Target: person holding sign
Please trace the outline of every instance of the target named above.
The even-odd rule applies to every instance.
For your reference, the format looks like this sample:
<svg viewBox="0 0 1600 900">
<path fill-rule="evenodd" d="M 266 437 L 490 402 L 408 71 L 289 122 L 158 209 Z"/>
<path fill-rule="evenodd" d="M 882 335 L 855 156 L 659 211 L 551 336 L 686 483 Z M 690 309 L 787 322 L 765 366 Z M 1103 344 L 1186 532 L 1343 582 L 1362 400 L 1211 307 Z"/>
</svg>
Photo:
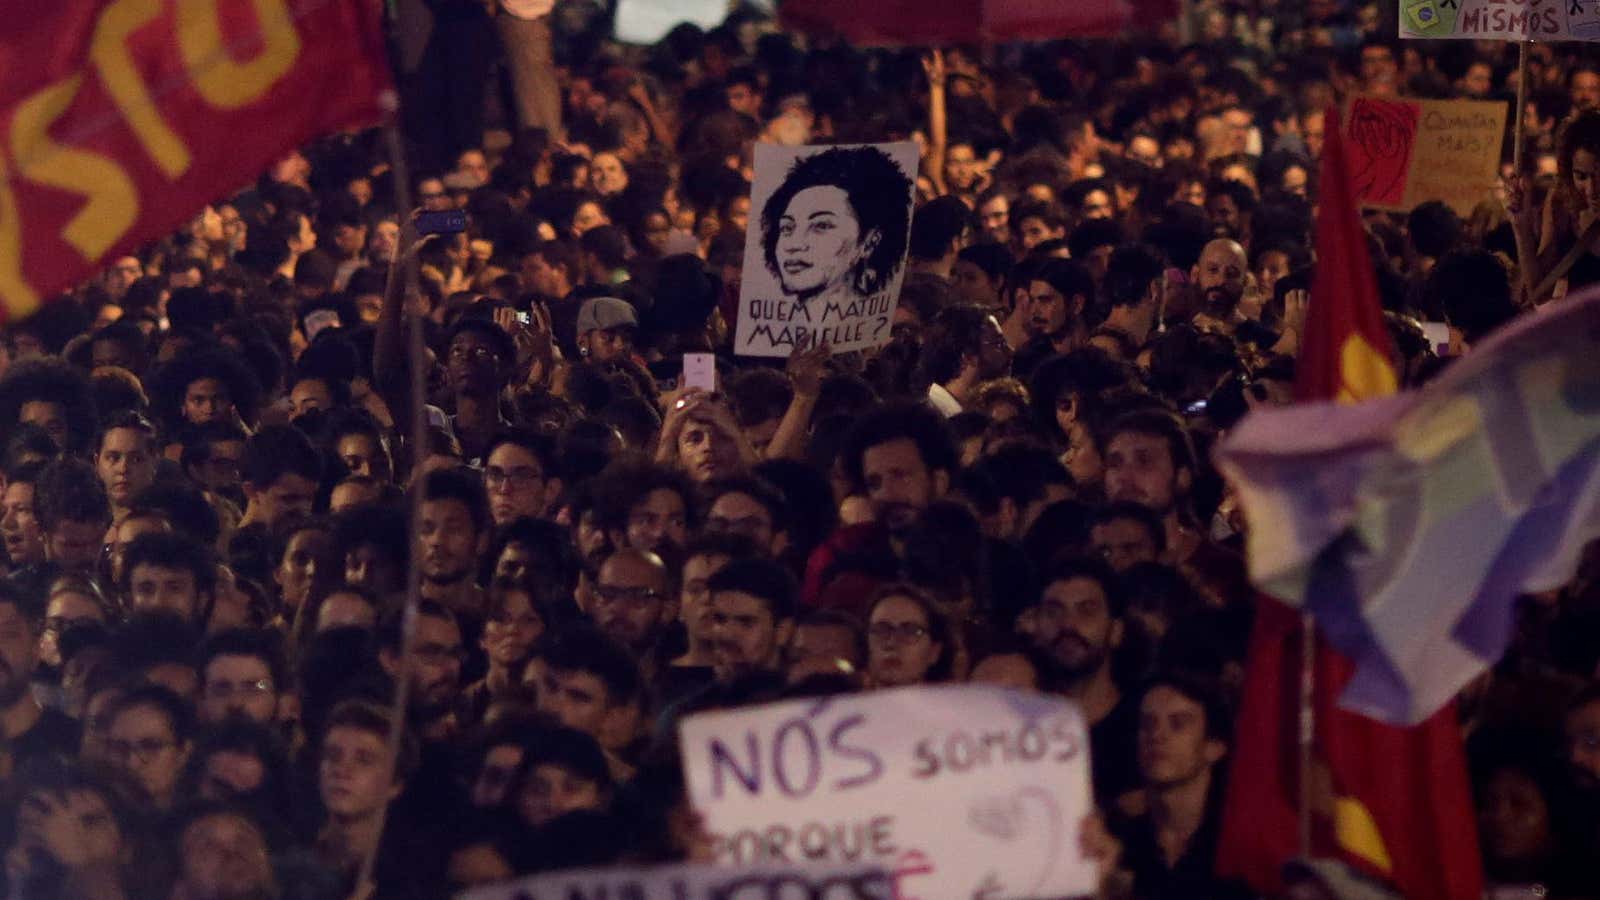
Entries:
<svg viewBox="0 0 1600 900">
<path fill-rule="evenodd" d="M 1600 280 L 1600 194 L 1600 111 L 1586 111 L 1567 123 L 1558 140 L 1558 165 L 1557 184 L 1540 211 L 1534 211 L 1528 201 L 1526 184 L 1518 177 L 1508 185 L 1507 207 L 1515 230 L 1519 254 L 1531 261 L 1523 270 L 1523 286 L 1530 302 L 1536 303 L 1566 295 Z M 1538 236 L 1534 235 L 1535 215 L 1538 219 Z"/>
<path fill-rule="evenodd" d="M 874 147 L 839 147 L 799 160 L 762 209 L 761 220 L 766 265 L 788 297 L 800 303 L 829 300 L 844 305 L 884 290 L 902 265 L 910 225 L 907 205 L 908 179 L 892 159 Z"/>
</svg>

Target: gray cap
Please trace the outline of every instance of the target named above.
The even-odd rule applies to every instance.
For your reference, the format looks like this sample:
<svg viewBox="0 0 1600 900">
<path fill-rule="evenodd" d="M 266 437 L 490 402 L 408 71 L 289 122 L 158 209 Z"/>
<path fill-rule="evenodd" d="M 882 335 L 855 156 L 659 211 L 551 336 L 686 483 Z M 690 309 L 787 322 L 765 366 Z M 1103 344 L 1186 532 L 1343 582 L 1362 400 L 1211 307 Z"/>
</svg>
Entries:
<svg viewBox="0 0 1600 900">
<path fill-rule="evenodd" d="M 580 336 L 588 332 L 598 330 L 607 330 L 622 327 L 638 327 L 638 316 L 632 305 L 625 301 L 614 297 L 596 297 L 585 301 L 580 308 L 576 322 L 576 334 Z"/>
</svg>

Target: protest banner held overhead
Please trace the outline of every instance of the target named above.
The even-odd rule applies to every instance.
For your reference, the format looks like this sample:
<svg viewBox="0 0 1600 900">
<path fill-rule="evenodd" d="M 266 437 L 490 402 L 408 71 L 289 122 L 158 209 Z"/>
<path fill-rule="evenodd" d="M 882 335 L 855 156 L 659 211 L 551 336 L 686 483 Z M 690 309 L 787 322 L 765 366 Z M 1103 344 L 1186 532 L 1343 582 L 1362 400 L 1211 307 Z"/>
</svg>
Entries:
<svg viewBox="0 0 1600 900">
<path fill-rule="evenodd" d="M 1347 138 L 1351 172 L 1357 197 L 1362 207 L 1405 212 L 1426 201 L 1441 200 L 1464 218 L 1470 216 L 1475 206 L 1490 194 L 1495 186 L 1508 108 L 1504 102 L 1386 99 L 1360 95 L 1351 102 Z"/>
<path fill-rule="evenodd" d="M 794 147 L 760 144 L 755 147 L 755 171 L 734 350 L 740 356 L 787 357 L 796 349 L 826 342 L 836 353 L 868 349 L 887 344 L 904 273 L 919 152 L 912 141 L 891 144 Z"/>
<path fill-rule="evenodd" d="M 1094 864 L 1082 857 L 1079 840 L 1082 823 L 1091 812 L 1088 733 L 1076 706 L 1060 699 L 997 688 L 962 686 L 907 688 L 871 694 L 777 703 L 756 708 L 692 716 L 683 723 L 680 740 L 690 798 L 712 835 L 718 862 L 742 865 L 781 865 L 798 862 L 877 863 L 889 869 L 899 896 L 1017 898 L 1090 894 L 1096 887 Z"/>
<path fill-rule="evenodd" d="M 1600 5 L 1589 0 L 1400 0 L 1399 30 L 1401 39 L 1497 39 L 1513 41 L 1591 41 L 1600 40 Z"/>
<path fill-rule="evenodd" d="M 263 1 L 250 4 L 92 2 L 42 5 L 8 0 L 0 9 L 29 27 L 0 36 L 0 58 L 12 60 L 0 97 L 0 111 L 10 130 L 0 165 L 0 320 L 27 315 L 46 297 L 82 279 L 104 260 L 163 234 L 218 197 L 245 184 L 294 147 L 337 129 L 373 123 L 381 117 L 380 96 L 390 84 L 377 7 L 364 3 Z"/>
<path fill-rule="evenodd" d="M 794 897 L 821 898 L 828 900 L 888 900 L 896 895 L 891 875 L 879 866 L 861 865 L 842 867 L 810 865 L 771 866 L 736 868 L 699 864 L 683 864 L 652 867 L 609 867 L 602 869 L 580 869 L 544 874 L 463 892 L 458 900 L 579 900 L 613 898 L 632 900 L 777 900 Z"/>
</svg>

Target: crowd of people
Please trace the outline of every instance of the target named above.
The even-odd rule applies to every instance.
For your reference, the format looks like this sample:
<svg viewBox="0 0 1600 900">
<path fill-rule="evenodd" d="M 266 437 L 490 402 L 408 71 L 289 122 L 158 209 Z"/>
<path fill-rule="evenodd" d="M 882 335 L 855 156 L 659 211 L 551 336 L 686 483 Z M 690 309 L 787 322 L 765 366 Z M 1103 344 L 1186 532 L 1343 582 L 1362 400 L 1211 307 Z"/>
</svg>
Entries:
<svg viewBox="0 0 1600 900">
<path fill-rule="evenodd" d="M 182 229 L 0 331 L 0 516 L 5 578 L 0 584 L 0 867 L 10 898 L 419 898 L 561 867 L 711 859 L 718 849 L 688 804 L 674 734 L 684 715 L 786 698 L 960 681 L 1048 691 L 1075 699 L 1091 728 L 1096 847 L 1109 897 L 1248 897 L 1213 868 L 1253 603 L 1242 556 L 1243 518 L 1208 449 L 1251 408 L 1288 403 L 1306 314 L 1325 107 L 1356 94 L 1507 99 L 1518 75 L 1506 43 L 1399 44 L 1382 4 L 1195 4 L 1194 33 L 979 49 L 869 51 L 787 33 L 747 10 L 710 32 L 683 25 L 652 48 L 620 48 L 580 0 L 430 0 L 432 35 L 398 54 L 415 177 L 399 185 L 379 132 L 338 135 L 304 148 Z M 1528 72 L 1525 164 L 1466 217 L 1440 202 L 1365 217 L 1369 248 L 1403 387 L 1419 386 L 1512 316 L 1600 280 L 1600 72 L 1579 45 L 1536 45 Z M 1460 699 L 1488 883 L 1540 896 L 1595 896 L 1600 813 L 1599 571 L 1591 558 L 1567 588 L 1521 599 L 1512 651 Z M 861 354 L 806 347 L 783 361 L 731 355 L 747 229 L 771 228 L 748 200 L 753 145 L 908 140 L 923 148 L 904 280 L 887 345 Z M 1298 866 L 1305 896 L 1383 896 L 1347 870 Z M 680 385 L 687 352 L 718 353 L 716 389 Z M 408 653 L 402 614 L 410 568 L 422 579 Z M 413 373 L 408 328 L 421 327 L 427 371 Z M 408 689 L 403 723 L 390 719 L 397 681 Z"/>
</svg>

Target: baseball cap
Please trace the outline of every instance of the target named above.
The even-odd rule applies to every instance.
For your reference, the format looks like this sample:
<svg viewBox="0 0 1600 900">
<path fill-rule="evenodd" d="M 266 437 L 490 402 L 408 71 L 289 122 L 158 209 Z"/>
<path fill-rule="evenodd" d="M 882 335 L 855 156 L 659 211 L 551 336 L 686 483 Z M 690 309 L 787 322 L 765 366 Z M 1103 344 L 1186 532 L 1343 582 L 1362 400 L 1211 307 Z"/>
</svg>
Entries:
<svg viewBox="0 0 1600 900">
<path fill-rule="evenodd" d="M 623 300 L 613 297 L 595 297 L 584 302 L 579 311 L 576 322 L 576 333 L 580 336 L 588 332 L 598 330 L 608 330 L 623 327 L 637 327 L 639 323 L 637 314 L 632 305 Z"/>
</svg>

